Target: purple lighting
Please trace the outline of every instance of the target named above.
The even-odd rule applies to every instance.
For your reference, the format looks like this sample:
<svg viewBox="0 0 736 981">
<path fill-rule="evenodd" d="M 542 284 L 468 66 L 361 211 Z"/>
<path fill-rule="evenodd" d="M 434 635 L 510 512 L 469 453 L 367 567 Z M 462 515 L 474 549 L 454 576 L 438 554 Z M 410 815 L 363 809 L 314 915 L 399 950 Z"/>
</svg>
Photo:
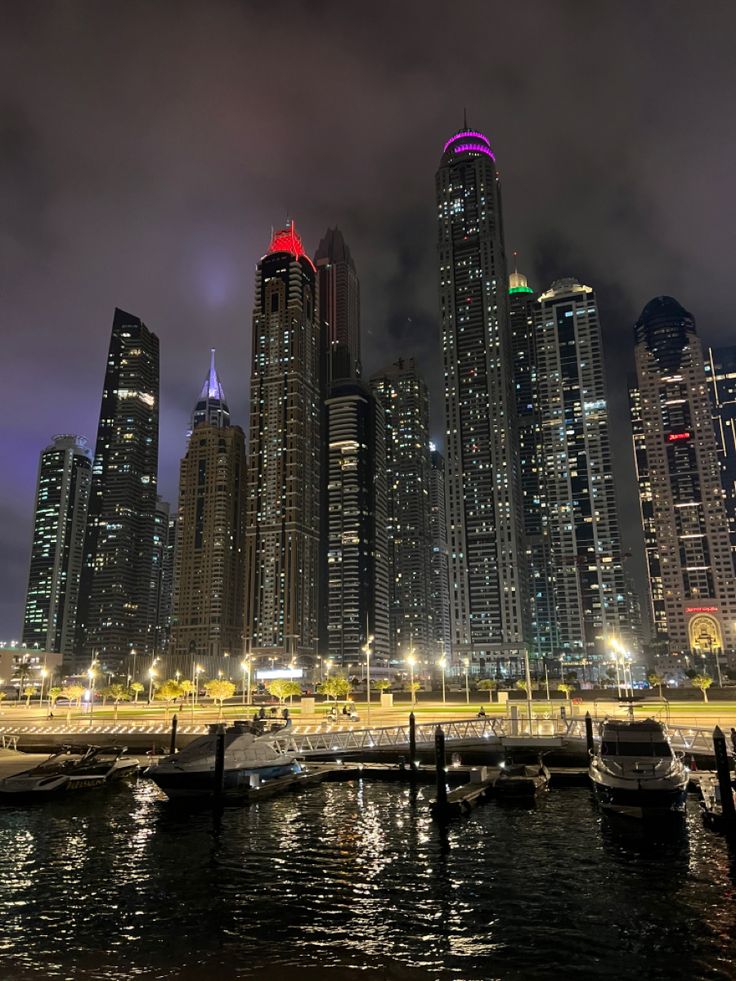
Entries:
<svg viewBox="0 0 736 981">
<path fill-rule="evenodd" d="M 492 151 L 482 144 L 468 143 L 469 144 L 464 144 L 454 147 L 454 153 L 457 154 L 466 151 L 480 152 L 486 155 L 495 161 L 495 157 Z"/>
<path fill-rule="evenodd" d="M 490 148 L 490 142 L 484 134 L 476 131 L 464 131 L 458 133 L 453 136 L 445 143 L 443 152 L 447 150 L 456 140 L 463 138 L 472 138 L 483 141 L 486 145 L 486 146 Z"/>
</svg>

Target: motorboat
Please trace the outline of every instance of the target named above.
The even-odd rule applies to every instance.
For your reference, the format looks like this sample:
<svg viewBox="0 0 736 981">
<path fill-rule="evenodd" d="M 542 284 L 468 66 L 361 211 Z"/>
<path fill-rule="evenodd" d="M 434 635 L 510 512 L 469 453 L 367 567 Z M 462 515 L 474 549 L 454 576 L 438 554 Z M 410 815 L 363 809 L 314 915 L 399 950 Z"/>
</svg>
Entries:
<svg viewBox="0 0 736 981">
<path fill-rule="evenodd" d="M 0 780 L 0 800 L 5 803 L 24 799 L 41 800 L 70 791 L 99 787 L 133 775 L 140 768 L 137 760 L 123 757 L 127 747 L 110 747 L 88 746 L 79 753 L 65 747 L 38 765 Z"/>
<path fill-rule="evenodd" d="M 280 726 L 264 732 L 262 726 L 256 723 L 235 721 L 229 728 L 219 724 L 210 725 L 208 733 L 195 740 L 180 752 L 166 756 L 148 768 L 145 772 L 169 798 L 211 797 L 215 791 L 216 750 L 218 734 L 224 733 L 224 765 L 223 792 L 229 796 L 244 794 L 264 782 L 288 775 L 300 773 L 301 767 L 293 753 L 288 752 L 277 735 L 287 727 Z"/>
<path fill-rule="evenodd" d="M 674 754 L 664 726 L 653 718 L 639 721 L 606 720 L 601 727 L 599 752 L 591 754 L 589 773 L 597 800 L 604 809 L 623 815 L 638 818 L 684 813 L 686 803 L 689 773 L 681 754 Z"/>
<path fill-rule="evenodd" d="M 537 793 L 548 789 L 550 778 L 549 770 L 541 761 L 536 765 L 525 764 L 513 765 L 502 761 L 500 771 L 493 784 L 496 795 L 505 799 L 514 799 L 535 797 Z"/>
</svg>

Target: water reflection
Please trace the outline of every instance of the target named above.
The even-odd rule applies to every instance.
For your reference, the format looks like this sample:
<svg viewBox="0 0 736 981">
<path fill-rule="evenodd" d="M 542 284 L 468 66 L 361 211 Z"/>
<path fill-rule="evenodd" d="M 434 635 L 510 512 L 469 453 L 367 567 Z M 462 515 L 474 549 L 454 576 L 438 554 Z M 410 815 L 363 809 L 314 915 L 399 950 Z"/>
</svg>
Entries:
<svg viewBox="0 0 736 981">
<path fill-rule="evenodd" d="M 46 978 L 186 978 L 247 977 L 261 971 L 274 978 L 319 976 L 328 968 L 401 966 L 407 977 L 482 979 L 549 977 L 556 973 L 601 978 L 723 977 L 733 950 L 736 859 L 723 840 L 703 829 L 696 812 L 665 833 L 610 820 L 595 809 L 586 790 L 550 792 L 536 809 L 505 809 L 491 803 L 444 827 L 433 821 L 417 787 L 373 783 L 329 784 L 247 808 L 227 808 L 219 814 L 173 808 L 148 781 L 140 781 L 130 789 L 36 808 L 0 810 L 0 837 L 5 873 L 0 881 L 0 963 Z"/>
</svg>

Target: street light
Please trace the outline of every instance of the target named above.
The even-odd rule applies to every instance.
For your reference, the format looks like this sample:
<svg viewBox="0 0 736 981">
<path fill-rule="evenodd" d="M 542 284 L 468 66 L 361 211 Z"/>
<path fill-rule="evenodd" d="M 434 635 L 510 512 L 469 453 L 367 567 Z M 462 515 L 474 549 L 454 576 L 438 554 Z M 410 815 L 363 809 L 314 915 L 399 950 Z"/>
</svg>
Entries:
<svg viewBox="0 0 736 981">
<path fill-rule="evenodd" d="M 249 664 L 247 659 L 244 659 L 241 664 L 243 675 L 243 685 L 242 704 L 246 706 L 246 698 L 250 688 L 249 677 L 247 681 L 247 677 L 249 674 Z"/>
<path fill-rule="evenodd" d="M 714 650 L 715 660 L 718 678 L 718 682 L 719 688 L 723 687 L 722 675 L 720 663 L 719 653 L 720 649 L 719 645 L 715 645 Z"/>
<path fill-rule="evenodd" d="M 416 662 L 416 658 L 413 654 L 409 654 L 406 659 L 406 661 L 410 669 L 410 681 L 411 703 L 413 706 L 415 703 L 414 678 L 414 666 Z"/>
<path fill-rule="evenodd" d="M 156 673 L 152 665 L 149 671 L 149 687 L 148 700 L 149 704 L 152 702 L 154 678 L 156 677 Z"/>
<path fill-rule="evenodd" d="M 39 702 L 39 706 L 42 707 L 43 705 L 44 681 L 48 674 L 48 672 L 45 668 L 40 671 L 41 680 L 41 684 Z"/>
<path fill-rule="evenodd" d="M 470 661 L 468 657 L 465 657 L 463 660 L 465 671 L 465 680 L 466 698 L 466 702 L 468 705 L 470 701 L 469 692 L 469 669 Z"/>
<path fill-rule="evenodd" d="M 372 647 L 374 640 L 374 634 L 368 634 L 363 650 L 366 655 L 366 671 L 367 677 L 366 682 L 367 704 L 367 714 L 369 720 L 370 718 L 371 699 L 370 686 L 371 681 L 370 676 L 370 659 Z"/>
<path fill-rule="evenodd" d="M 447 660 L 445 656 L 442 656 L 437 663 L 441 670 L 442 690 L 442 700 L 443 704 L 446 704 L 446 684 L 445 673 L 447 664 Z"/>
</svg>

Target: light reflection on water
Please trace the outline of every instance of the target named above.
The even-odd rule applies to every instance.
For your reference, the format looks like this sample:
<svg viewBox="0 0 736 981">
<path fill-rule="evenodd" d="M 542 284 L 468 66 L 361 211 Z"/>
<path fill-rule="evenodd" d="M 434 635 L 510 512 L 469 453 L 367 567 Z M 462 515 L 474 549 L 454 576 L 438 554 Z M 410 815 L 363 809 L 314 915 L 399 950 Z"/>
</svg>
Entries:
<svg viewBox="0 0 736 981">
<path fill-rule="evenodd" d="M 490 803 L 441 833 L 412 788 L 370 783 L 328 784 L 245 809 L 227 809 L 218 821 L 208 812 L 186 812 L 169 805 L 146 780 L 130 787 L 33 808 L 0 810 L 0 976 L 6 978 L 113 979 L 146 977 L 192 981 L 260 976 L 272 979 L 371 978 L 535 979 L 563 975 L 581 978 L 734 978 L 734 868 L 725 841 L 703 830 L 694 811 L 678 830 L 653 835 L 599 816 L 584 789 L 553 791 L 535 810 L 509 810 Z"/>
</svg>

